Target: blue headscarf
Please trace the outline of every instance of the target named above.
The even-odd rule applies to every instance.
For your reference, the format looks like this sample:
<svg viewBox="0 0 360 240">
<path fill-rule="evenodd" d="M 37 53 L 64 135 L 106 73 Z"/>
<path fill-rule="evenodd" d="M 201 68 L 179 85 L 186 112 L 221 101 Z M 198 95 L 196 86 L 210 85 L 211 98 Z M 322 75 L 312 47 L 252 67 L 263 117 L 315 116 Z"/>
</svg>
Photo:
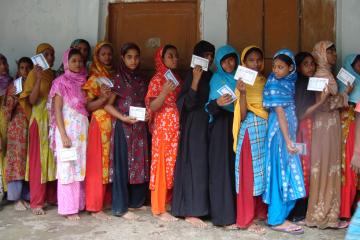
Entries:
<svg viewBox="0 0 360 240">
<path fill-rule="evenodd" d="M 360 75 L 353 69 L 352 65 L 355 59 L 358 54 L 352 54 L 350 55 L 349 55 L 345 58 L 344 65 L 343 67 L 351 74 L 355 77 L 355 82 L 354 80 L 353 87 L 354 87 L 352 91 L 349 95 L 349 102 L 357 103 L 360 99 Z M 342 82 L 338 80 L 339 91 L 342 92 L 345 90 L 346 86 Z"/>
<path fill-rule="evenodd" d="M 281 106 L 283 107 L 296 104 L 294 98 L 295 92 L 295 84 L 297 79 L 296 66 L 294 55 L 290 50 L 286 49 L 282 49 L 275 54 L 273 58 L 274 60 L 278 56 L 282 54 L 287 56 L 291 58 L 293 65 L 294 69 L 290 74 L 280 79 L 276 78 L 273 72 L 269 75 L 267 82 L 264 88 L 263 106 L 268 108 Z"/>
<path fill-rule="evenodd" d="M 229 86 L 235 93 L 236 83 L 236 79 L 235 81 L 234 76 L 236 69 L 235 67 L 234 72 L 230 73 L 225 72 L 221 66 L 221 62 L 225 56 L 231 54 L 235 54 L 237 58 L 236 60 L 238 66 L 240 58 L 238 53 L 235 48 L 229 45 L 224 45 L 217 50 L 215 55 L 215 59 L 216 71 L 213 75 L 210 81 L 210 89 L 209 100 L 207 104 L 205 105 L 208 105 L 210 101 L 214 100 L 220 97 L 221 95 L 216 91 L 218 90 L 225 85 Z M 234 105 L 232 102 L 231 104 L 221 107 L 228 111 L 233 112 L 234 110 Z M 213 118 L 211 115 L 210 118 L 210 122 L 211 122 Z"/>
</svg>

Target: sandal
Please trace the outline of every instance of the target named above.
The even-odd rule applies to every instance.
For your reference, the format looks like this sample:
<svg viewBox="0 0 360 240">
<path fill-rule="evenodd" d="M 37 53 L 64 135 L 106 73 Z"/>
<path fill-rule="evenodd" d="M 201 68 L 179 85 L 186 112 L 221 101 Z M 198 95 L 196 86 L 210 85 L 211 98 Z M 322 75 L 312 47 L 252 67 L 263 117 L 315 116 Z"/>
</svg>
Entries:
<svg viewBox="0 0 360 240">
<path fill-rule="evenodd" d="M 269 227 L 273 230 L 278 232 L 287 233 L 293 235 L 299 235 L 304 234 L 304 230 L 299 226 L 295 225 L 290 225 L 286 227 L 282 227 L 280 228 L 277 226 Z"/>
</svg>

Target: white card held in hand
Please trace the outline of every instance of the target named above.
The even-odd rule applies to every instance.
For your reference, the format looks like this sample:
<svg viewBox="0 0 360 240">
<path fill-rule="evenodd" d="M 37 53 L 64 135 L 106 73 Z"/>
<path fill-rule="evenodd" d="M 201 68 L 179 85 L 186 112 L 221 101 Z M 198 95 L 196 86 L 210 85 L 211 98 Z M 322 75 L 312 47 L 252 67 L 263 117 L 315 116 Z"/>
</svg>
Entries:
<svg viewBox="0 0 360 240">
<path fill-rule="evenodd" d="M 241 79 L 244 83 L 251 85 L 254 85 L 258 72 L 253 70 L 239 65 L 237 69 L 235 74 L 234 79 L 237 80 Z"/>
<path fill-rule="evenodd" d="M 237 98 L 234 92 L 229 86 L 225 85 L 223 86 L 219 89 L 216 91 L 222 96 L 226 94 L 232 95 L 231 96 L 232 98 L 232 102 L 236 100 Z"/>
<path fill-rule="evenodd" d="M 178 87 L 179 83 L 174 75 L 170 69 L 168 69 L 165 73 L 164 75 L 167 80 L 172 82 L 176 87 L 177 85 Z"/>
<path fill-rule="evenodd" d="M 129 111 L 129 116 L 134 118 L 139 121 L 145 121 L 146 112 L 146 108 L 140 107 L 138 107 L 130 106 Z"/>
<path fill-rule="evenodd" d="M 20 77 L 15 80 L 14 81 L 14 85 L 16 89 L 15 94 L 16 95 L 22 92 L 23 88 L 22 90 L 22 77 Z"/>
<path fill-rule="evenodd" d="M 36 55 L 32 57 L 31 58 L 31 59 L 34 65 L 38 65 L 44 70 L 46 70 L 50 68 L 43 54 L 41 53 Z"/>
<path fill-rule="evenodd" d="M 62 148 L 58 154 L 59 154 L 60 161 L 64 162 L 71 161 L 76 161 L 78 158 L 77 154 L 76 147 L 71 147 L 69 148 Z"/>
<path fill-rule="evenodd" d="M 203 71 L 208 71 L 209 64 L 209 60 L 205 58 L 200 57 L 196 55 L 192 55 L 191 66 L 190 64 L 191 68 L 193 68 L 198 65 L 199 67 L 200 65 Z"/>
<path fill-rule="evenodd" d="M 100 77 L 95 80 L 101 85 L 103 85 L 103 84 L 109 87 L 109 88 L 113 88 L 114 86 L 112 82 L 109 78 L 104 77 Z"/>
<path fill-rule="evenodd" d="M 298 149 L 298 154 L 302 155 L 306 155 L 307 154 L 307 150 L 306 145 L 305 143 L 294 143 L 294 147 Z"/>
<path fill-rule="evenodd" d="M 337 76 L 337 80 L 338 79 L 344 84 L 347 86 L 349 82 L 351 86 L 355 80 L 355 76 L 354 76 L 349 72 L 345 69 L 343 68 L 341 68 Z"/>
<path fill-rule="evenodd" d="M 325 88 L 327 85 L 329 80 L 327 78 L 323 78 L 311 77 L 310 76 L 309 81 L 307 88 L 308 91 L 318 91 L 322 92 Z"/>
</svg>

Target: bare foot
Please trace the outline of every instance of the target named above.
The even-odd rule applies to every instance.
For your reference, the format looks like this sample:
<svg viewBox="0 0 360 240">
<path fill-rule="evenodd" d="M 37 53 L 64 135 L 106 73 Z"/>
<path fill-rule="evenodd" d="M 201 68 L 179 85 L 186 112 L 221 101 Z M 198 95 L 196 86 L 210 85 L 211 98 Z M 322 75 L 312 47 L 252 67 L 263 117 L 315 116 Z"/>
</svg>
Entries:
<svg viewBox="0 0 360 240">
<path fill-rule="evenodd" d="M 262 226 L 259 225 L 255 223 L 254 223 L 248 227 L 247 230 L 254 233 L 260 234 L 262 235 L 266 233 L 266 229 Z"/>
<path fill-rule="evenodd" d="M 178 221 L 178 218 L 175 217 L 171 215 L 167 212 L 164 213 L 155 215 L 156 214 L 152 215 L 162 221 L 169 222 L 173 222 Z"/>
<path fill-rule="evenodd" d="M 237 224 L 231 224 L 233 225 L 228 225 L 224 226 L 224 229 L 227 230 L 235 230 L 240 229 L 235 225 Z"/>
<path fill-rule="evenodd" d="M 34 208 L 32 209 L 32 213 L 35 215 L 45 215 L 45 211 L 40 207 L 36 208 Z"/>
<path fill-rule="evenodd" d="M 80 216 L 77 214 L 70 214 L 72 215 L 68 215 L 65 217 L 69 220 L 76 221 L 76 220 L 80 220 Z"/>
<path fill-rule="evenodd" d="M 127 220 L 135 220 L 139 219 L 139 216 L 129 211 L 127 212 L 123 215 L 121 217 Z"/>
<path fill-rule="evenodd" d="M 29 209 L 30 209 L 30 205 L 27 201 L 23 200 L 21 200 L 21 201 L 26 208 Z"/>
<path fill-rule="evenodd" d="M 146 206 L 142 206 L 138 208 L 129 208 L 130 211 L 138 211 L 136 210 L 144 211 L 148 210 L 148 207 Z"/>
<path fill-rule="evenodd" d="M 100 211 L 98 212 L 92 212 L 91 215 L 97 219 L 100 220 L 105 220 L 103 221 L 111 220 L 111 217 L 103 212 L 104 211 Z"/>
<path fill-rule="evenodd" d="M 27 209 L 26 207 L 21 200 L 20 200 L 16 202 L 14 206 L 15 211 L 26 211 Z"/>
<path fill-rule="evenodd" d="M 186 216 L 185 221 L 190 223 L 191 224 L 196 227 L 203 228 L 207 227 L 208 225 L 203 221 L 199 218 L 195 217 L 187 217 Z"/>
</svg>

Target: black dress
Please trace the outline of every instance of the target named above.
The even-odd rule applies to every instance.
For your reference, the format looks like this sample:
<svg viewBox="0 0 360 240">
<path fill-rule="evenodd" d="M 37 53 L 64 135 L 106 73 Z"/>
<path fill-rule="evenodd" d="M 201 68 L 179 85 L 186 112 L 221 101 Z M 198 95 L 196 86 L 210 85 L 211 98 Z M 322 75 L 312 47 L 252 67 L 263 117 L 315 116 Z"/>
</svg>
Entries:
<svg viewBox="0 0 360 240">
<path fill-rule="evenodd" d="M 192 216 L 197 217 L 209 215 L 209 192 L 208 169 L 208 128 L 209 116 L 205 109 L 205 105 L 208 100 L 210 88 L 209 84 L 212 74 L 210 71 L 203 73 L 199 83 L 197 92 L 191 89 L 192 77 L 192 70 L 187 75 L 187 76 L 177 102 L 180 114 L 180 138 L 178 155 L 175 168 L 173 196 L 171 212 L 174 216 L 182 216 L 180 217 Z"/>
<path fill-rule="evenodd" d="M 235 154 L 233 150 L 233 137 L 232 133 L 233 121 L 233 113 L 225 110 L 217 105 L 216 100 L 211 100 L 207 107 L 208 111 L 214 118 L 209 127 L 210 131 L 209 135 L 210 139 L 209 146 L 209 186 L 212 224 L 222 226 L 235 224 L 236 218 L 236 202 L 235 179 Z"/>
</svg>

